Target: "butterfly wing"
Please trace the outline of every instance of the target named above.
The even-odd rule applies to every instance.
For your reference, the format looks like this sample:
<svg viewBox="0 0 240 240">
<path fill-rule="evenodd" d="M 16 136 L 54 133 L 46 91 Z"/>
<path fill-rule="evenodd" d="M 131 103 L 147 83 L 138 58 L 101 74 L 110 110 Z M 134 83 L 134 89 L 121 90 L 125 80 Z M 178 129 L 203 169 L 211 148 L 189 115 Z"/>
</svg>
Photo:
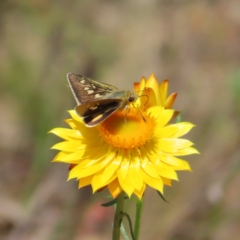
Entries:
<svg viewBox="0 0 240 240">
<path fill-rule="evenodd" d="M 107 99 L 103 99 L 94 102 L 90 102 L 80 105 L 76 106 L 75 109 L 76 113 L 82 118 L 86 126 L 91 127 L 93 127 L 97 125 L 103 121 L 116 111 L 120 106 L 122 101 L 118 100 Z"/>
<path fill-rule="evenodd" d="M 75 109 L 76 113 L 82 118 L 86 126 L 93 127 L 97 125 L 103 121 L 112 114 L 118 109 L 123 109 L 128 102 L 129 92 L 127 91 L 122 91 L 115 87 L 108 84 L 98 82 L 91 79 L 78 74 L 73 73 L 69 73 L 67 76 L 69 84 L 76 101 L 78 105 Z"/>
<path fill-rule="evenodd" d="M 72 73 L 68 73 L 67 76 L 68 82 L 77 103 L 79 105 L 89 102 L 95 101 L 99 99 L 108 99 L 110 95 L 117 91 L 119 91 L 119 89 L 115 87 L 108 84 L 98 82 L 91 79 L 78 74 Z"/>
</svg>

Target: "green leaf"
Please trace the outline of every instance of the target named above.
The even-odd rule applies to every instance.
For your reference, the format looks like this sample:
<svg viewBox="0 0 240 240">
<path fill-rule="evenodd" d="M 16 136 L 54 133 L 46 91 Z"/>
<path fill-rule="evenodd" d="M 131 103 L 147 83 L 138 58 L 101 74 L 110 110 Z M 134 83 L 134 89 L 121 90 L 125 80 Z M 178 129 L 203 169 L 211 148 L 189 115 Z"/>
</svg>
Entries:
<svg viewBox="0 0 240 240">
<path fill-rule="evenodd" d="M 134 234 L 131 220 L 130 216 L 126 213 L 124 213 L 126 212 L 122 213 L 124 217 L 125 216 L 127 218 L 129 225 L 130 232 L 132 239 L 133 240 L 135 240 L 135 238 Z"/>
<path fill-rule="evenodd" d="M 101 206 L 106 207 L 112 206 L 112 205 L 116 204 L 117 200 L 116 199 L 112 199 L 111 201 L 101 204 Z M 125 199 L 129 199 L 126 195 L 124 198 L 125 201 Z"/>
<path fill-rule="evenodd" d="M 166 202 L 169 203 L 164 197 L 162 193 L 159 191 L 157 191 L 158 195 Z"/>
<path fill-rule="evenodd" d="M 181 122 L 182 118 L 182 113 L 180 111 L 176 118 L 176 123 L 177 123 Z"/>
</svg>

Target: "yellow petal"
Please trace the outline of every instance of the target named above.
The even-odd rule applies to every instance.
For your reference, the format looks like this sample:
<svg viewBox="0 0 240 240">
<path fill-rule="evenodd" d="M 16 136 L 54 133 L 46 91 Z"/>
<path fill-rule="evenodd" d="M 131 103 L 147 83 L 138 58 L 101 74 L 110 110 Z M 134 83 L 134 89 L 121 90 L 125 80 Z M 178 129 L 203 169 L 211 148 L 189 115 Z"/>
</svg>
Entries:
<svg viewBox="0 0 240 240">
<path fill-rule="evenodd" d="M 64 160 L 66 157 L 66 155 L 67 157 L 69 153 L 61 152 L 59 152 L 54 158 L 52 161 L 53 162 L 64 162 Z"/>
<path fill-rule="evenodd" d="M 55 128 L 51 130 L 50 129 L 49 133 L 52 133 L 56 135 L 61 138 L 68 140 L 72 140 L 72 138 L 81 138 L 81 135 L 79 131 L 65 128 Z"/>
<path fill-rule="evenodd" d="M 89 176 L 99 172 L 101 170 L 109 164 L 111 163 L 115 156 L 115 154 L 113 151 L 111 154 L 110 152 L 107 156 L 103 157 L 101 161 L 98 161 L 98 163 L 93 165 L 86 168 L 84 168 L 79 164 L 73 168 L 70 172 L 69 177 L 72 178 L 81 178 Z"/>
<path fill-rule="evenodd" d="M 108 188 L 110 193 L 111 193 L 112 197 L 115 198 L 122 192 L 122 189 L 119 184 L 117 179 L 115 179 L 115 180 L 108 184 Z"/>
<path fill-rule="evenodd" d="M 106 186 L 116 179 L 117 175 L 114 173 L 115 174 L 111 176 L 111 177 L 107 182 L 103 182 L 102 180 L 102 176 L 104 171 L 104 169 L 103 169 L 98 172 L 94 174 L 91 184 L 92 185 L 93 191 L 94 192 Z"/>
<path fill-rule="evenodd" d="M 86 127 L 84 124 L 85 123 L 80 122 L 75 119 L 68 119 L 64 121 L 73 129 L 77 131 L 79 131 L 80 134 L 85 138 L 90 139 L 88 138 L 93 138 L 100 137 L 98 132 L 97 127 L 91 128 Z"/>
<path fill-rule="evenodd" d="M 168 91 L 168 80 L 164 80 L 159 86 L 160 98 L 160 105 L 163 106 L 164 106 L 165 101 L 167 97 Z"/>
<path fill-rule="evenodd" d="M 87 157 L 85 149 L 80 149 L 82 150 L 76 150 L 75 152 L 71 153 L 70 153 L 62 160 L 66 163 L 79 163 L 82 159 Z"/>
<path fill-rule="evenodd" d="M 51 147 L 53 148 L 50 149 L 54 149 L 66 152 L 73 152 L 77 150 L 78 149 L 85 149 L 86 147 L 86 146 L 82 144 L 81 146 L 81 143 L 80 139 L 78 143 L 78 141 L 66 141 L 58 143 Z"/>
<path fill-rule="evenodd" d="M 186 161 L 175 157 L 170 154 L 165 154 L 163 153 L 159 155 L 159 159 L 163 162 L 174 167 L 182 168 L 184 169 L 185 167 L 187 171 L 189 166 L 188 163 Z"/>
<path fill-rule="evenodd" d="M 99 170 L 98 172 L 94 172 L 92 179 L 91 186 L 92 184 L 93 193 L 102 188 L 106 186 L 106 185 L 101 182 L 101 179 L 104 169 Z"/>
<path fill-rule="evenodd" d="M 143 77 L 142 77 L 140 82 L 138 91 L 140 92 L 144 90 L 146 86 L 146 79 Z"/>
<path fill-rule="evenodd" d="M 121 165 L 117 171 L 118 177 L 119 175 L 123 182 L 125 180 L 128 174 L 130 161 L 129 162 L 129 157 L 127 153 L 127 151 L 122 150 L 121 152 L 122 160 Z"/>
<path fill-rule="evenodd" d="M 136 151 L 132 151 L 132 160 L 130 161 L 129 172 L 128 174 L 131 182 L 135 189 L 140 190 L 142 189 L 143 181 L 141 173 L 143 171 L 141 171 L 139 158 L 136 153 Z"/>
<path fill-rule="evenodd" d="M 66 122 L 72 129 L 77 131 L 77 127 L 75 123 L 76 121 L 72 119 L 65 119 L 64 122 Z"/>
<path fill-rule="evenodd" d="M 174 93 L 170 95 L 165 101 L 164 105 L 166 109 L 171 109 L 174 103 L 177 96 L 177 93 Z"/>
<path fill-rule="evenodd" d="M 79 181 L 79 188 L 80 188 L 90 185 L 92 181 L 93 175 L 83 178 L 82 177 Z"/>
<path fill-rule="evenodd" d="M 157 172 L 152 164 L 147 158 L 145 155 L 141 162 L 141 166 L 142 168 L 145 172 L 147 174 L 151 177 L 158 179 L 159 179 L 159 176 Z"/>
<path fill-rule="evenodd" d="M 181 149 L 180 149 L 175 152 L 171 154 L 174 156 L 181 156 L 193 154 L 199 154 L 199 153 L 196 149 L 192 147 L 187 147 L 189 148 Z"/>
<path fill-rule="evenodd" d="M 135 188 L 134 193 L 141 201 L 142 196 L 145 191 L 146 187 L 146 185 L 147 184 L 143 183 L 142 188 L 139 190 L 136 189 Z"/>
<path fill-rule="evenodd" d="M 72 153 L 63 152 L 59 152 L 55 157 L 53 160 L 53 162 L 61 162 L 71 164 L 77 164 L 81 162 L 84 157 L 85 150 L 83 149 Z"/>
<path fill-rule="evenodd" d="M 187 171 L 192 172 L 192 170 L 188 162 L 185 161 L 185 165 L 179 166 L 175 166 L 177 167 L 173 166 L 172 169 L 174 169 L 176 171 Z"/>
<path fill-rule="evenodd" d="M 172 186 L 172 180 L 167 178 L 161 177 L 162 181 L 163 181 L 164 185 L 171 186 Z"/>
<path fill-rule="evenodd" d="M 121 164 L 122 156 L 118 154 L 109 165 L 105 168 L 103 172 L 102 179 L 101 181 L 103 182 L 107 182 L 116 172 L 120 165 Z"/>
<path fill-rule="evenodd" d="M 85 156 L 88 156 L 79 163 L 79 164 L 81 168 L 87 168 L 98 163 L 98 162 L 103 161 L 101 160 L 107 156 L 109 156 L 108 157 L 115 154 L 115 153 L 110 151 L 111 148 L 106 144 L 103 144 L 97 147 L 93 148 L 86 149 Z"/>
<path fill-rule="evenodd" d="M 126 194 L 130 197 L 131 195 L 134 191 L 134 187 L 130 180 L 128 174 L 124 180 L 122 177 L 123 176 L 119 174 L 119 171 L 117 172 L 118 176 L 118 180 L 121 187 Z"/>
<path fill-rule="evenodd" d="M 138 94 L 139 89 L 140 85 L 140 83 L 138 82 L 134 82 L 133 89 L 134 92 Z"/>
<path fill-rule="evenodd" d="M 134 185 L 132 183 L 129 175 L 128 175 L 121 186 L 124 190 L 124 191 L 129 197 L 130 198 L 133 193 L 135 189 Z"/>
<path fill-rule="evenodd" d="M 180 149 L 184 149 L 189 147 L 193 145 L 193 143 L 188 140 L 184 139 L 172 138 L 162 138 L 158 141 L 157 145 L 159 150 L 165 152 L 171 153 L 175 153 Z"/>
<path fill-rule="evenodd" d="M 153 188 L 158 190 L 159 191 L 163 193 L 163 181 L 161 179 L 157 179 L 149 177 L 149 175 L 148 175 L 143 171 L 142 170 L 143 179 L 146 184 Z"/>
<path fill-rule="evenodd" d="M 82 123 L 83 124 L 84 124 L 81 118 L 76 112 L 75 110 L 70 110 L 68 111 L 72 118 L 78 122 Z"/>
<path fill-rule="evenodd" d="M 175 110 L 169 110 L 171 109 L 166 110 L 163 108 L 158 106 L 154 106 L 154 107 L 149 108 L 147 112 L 150 116 L 154 117 L 157 124 L 157 129 L 161 128 L 167 124 L 171 119 L 173 115 L 174 111 Z"/>
<path fill-rule="evenodd" d="M 149 161 L 151 161 L 155 170 L 156 170 L 159 176 L 164 177 L 175 180 L 179 180 L 178 179 L 177 175 L 173 168 L 162 162 L 160 158 L 159 154 L 153 154 L 155 153 L 150 154 L 149 152 L 148 157 Z"/>
<path fill-rule="evenodd" d="M 149 88 L 145 89 L 142 93 L 141 98 L 139 98 L 141 102 L 141 106 L 145 107 L 146 108 L 151 108 L 149 107 L 157 105 L 157 102 L 155 94 L 153 89 Z"/>
<path fill-rule="evenodd" d="M 151 75 L 147 81 L 146 86 L 148 88 L 152 89 L 154 92 L 155 99 L 156 103 L 153 105 L 160 105 L 160 95 L 158 82 L 154 75 L 155 74 L 151 74 Z"/>
<path fill-rule="evenodd" d="M 191 130 L 194 126 L 193 124 L 186 122 L 182 122 L 180 123 L 172 124 L 164 127 L 162 128 L 157 128 L 154 134 L 156 137 L 161 138 L 175 138 L 180 137 L 184 135 Z"/>
<path fill-rule="evenodd" d="M 160 176 L 163 177 L 168 178 L 174 180 L 178 180 L 178 178 L 177 174 L 173 168 L 167 166 L 162 163 L 157 163 L 159 164 L 155 164 L 155 168 Z"/>
</svg>

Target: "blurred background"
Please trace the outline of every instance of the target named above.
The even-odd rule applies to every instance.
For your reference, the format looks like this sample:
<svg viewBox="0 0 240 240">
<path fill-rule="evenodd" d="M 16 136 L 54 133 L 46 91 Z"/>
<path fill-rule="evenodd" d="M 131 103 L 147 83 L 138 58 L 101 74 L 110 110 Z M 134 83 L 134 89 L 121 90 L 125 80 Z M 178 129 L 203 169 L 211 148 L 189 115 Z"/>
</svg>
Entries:
<svg viewBox="0 0 240 240">
<path fill-rule="evenodd" d="M 183 111 L 182 120 L 194 123 L 196 127 L 186 137 L 195 143 L 202 155 L 193 155 L 186 158 L 192 166 L 193 173 L 179 172 L 179 182 L 174 182 L 172 188 L 165 187 L 165 196 L 169 203 L 164 203 L 153 189 L 147 189 L 145 196 L 140 240 L 218 240 L 239 239 L 240 233 L 240 113 L 240 0 L 223 1 L 217 0 L 139 0 L 119 1 L 113 0 L 91 1 L 36 0 L 28 1 L 0 0 L 0 209 L 0 239 L 7 240 L 100 240 L 111 239 L 113 208 L 101 208 L 100 204 L 106 202 L 107 191 L 92 195 L 90 187 L 78 190 L 76 181 L 66 182 L 68 174 L 68 165 L 50 162 L 57 152 L 48 148 L 61 139 L 46 133 L 54 127 L 65 127 L 63 119 L 70 117 L 66 111 L 75 107 L 75 101 L 67 85 L 66 76 L 67 72 L 75 72 L 116 86 L 122 89 L 132 89 L 133 82 L 154 73 L 159 81 L 170 79 L 170 93 L 178 92 L 175 108 Z M 134 204 L 127 202 L 126 207 L 134 217 Z"/>
</svg>

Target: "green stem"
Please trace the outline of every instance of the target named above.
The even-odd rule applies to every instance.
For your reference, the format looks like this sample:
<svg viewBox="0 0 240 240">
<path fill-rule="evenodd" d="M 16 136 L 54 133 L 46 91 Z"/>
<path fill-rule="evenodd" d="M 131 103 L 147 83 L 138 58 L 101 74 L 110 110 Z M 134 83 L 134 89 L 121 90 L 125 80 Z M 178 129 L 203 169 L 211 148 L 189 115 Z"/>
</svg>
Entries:
<svg viewBox="0 0 240 240">
<path fill-rule="evenodd" d="M 141 200 L 137 200 L 136 207 L 135 221 L 134 232 L 135 240 L 138 240 L 139 239 L 140 225 L 141 221 L 142 213 L 143 202 Z"/>
<path fill-rule="evenodd" d="M 114 219 L 113 231 L 112 240 L 119 240 L 120 238 L 120 228 L 122 220 L 123 215 L 124 201 L 125 193 L 123 192 L 121 193 L 120 193 L 117 199 L 117 204 Z"/>
</svg>

